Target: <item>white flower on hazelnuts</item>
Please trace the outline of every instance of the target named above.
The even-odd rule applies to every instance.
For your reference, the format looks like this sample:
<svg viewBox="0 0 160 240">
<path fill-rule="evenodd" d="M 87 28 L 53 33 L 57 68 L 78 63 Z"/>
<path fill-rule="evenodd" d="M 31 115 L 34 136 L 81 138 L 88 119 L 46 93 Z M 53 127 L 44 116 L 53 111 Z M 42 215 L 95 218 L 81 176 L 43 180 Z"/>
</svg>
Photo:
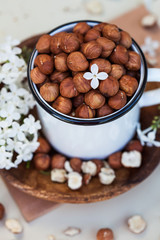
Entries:
<svg viewBox="0 0 160 240">
<path fill-rule="evenodd" d="M 98 74 L 98 68 L 97 64 L 93 64 L 91 67 L 91 72 L 88 72 L 84 73 L 83 77 L 87 80 L 91 80 L 91 86 L 94 90 L 95 89 L 99 86 L 99 80 L 105 80 L 108 76 L 109 75 L 105 72 L 99 72 Z"/>
</svg>

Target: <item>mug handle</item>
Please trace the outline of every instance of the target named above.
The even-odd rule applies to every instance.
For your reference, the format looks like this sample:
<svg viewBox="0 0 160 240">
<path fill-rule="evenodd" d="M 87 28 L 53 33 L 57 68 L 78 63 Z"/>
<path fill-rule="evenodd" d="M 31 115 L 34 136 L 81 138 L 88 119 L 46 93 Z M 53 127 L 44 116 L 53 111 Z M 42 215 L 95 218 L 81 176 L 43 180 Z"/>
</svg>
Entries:
<svg viewBox="0 0 160 240">
<path fill-rule="evenodd" d="M 140 108 L 154 105 L 160 104 L 160 88 L 157 89 L 145 92 L 143 94 L 139 102 L 139 104 Z M 148 71 L 148 77 L 147 82 L 160 82 L 160 68 L 149 68 Z"/>
</svg>

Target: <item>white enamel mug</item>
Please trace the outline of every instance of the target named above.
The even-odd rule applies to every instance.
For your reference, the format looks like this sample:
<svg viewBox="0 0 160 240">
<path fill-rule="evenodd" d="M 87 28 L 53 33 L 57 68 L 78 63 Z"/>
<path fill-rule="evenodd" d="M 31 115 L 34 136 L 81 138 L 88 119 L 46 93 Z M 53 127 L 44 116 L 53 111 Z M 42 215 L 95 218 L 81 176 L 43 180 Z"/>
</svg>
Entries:
<svg viewBox="0 0 160 240">
<path fill-rule="evenodd" d="M 140 111 L 140 107 L 152 105 L 160 103 L 160 89 L 155 90 L 143 93 L 147 81 L 156 81 L 160 82 L 160 69 L 147 69 L 145 57 L 137 43 L 133 39 L 132 49 L 138 53 L 141 58 L 141 62 L 139 86 L 134 95 L 123 108 L 107 116 L 90 119 L 81 119 L 66 115 L 52 108 L 41 96 L 35 84 L 31 81 L 30 72 L 34 67 L 34 61 L 38 53 L 36 49 L 33 52 L 28 67 L 28 79 L 31 90 L 37 102 L 38 115 L 43 127 L 43 133 L 54 148 L 61 153 L 69 157 L 78 157 L 85 160 L 94 158 L 103 159 L 115 152 L 121 150 L 134 135 L 136 130 L 136 126 L 139 120 Z M 71 31 L 78 21 L 74 22 L 68 23 L 52 30 L 49 34 L 52 35 L 62 31 Z M 92 27 L 100 22 L 92 21 L 85 21 Z M 147 76 L 147 71 L 148 73 L 148 79 Z"/>
</svg>

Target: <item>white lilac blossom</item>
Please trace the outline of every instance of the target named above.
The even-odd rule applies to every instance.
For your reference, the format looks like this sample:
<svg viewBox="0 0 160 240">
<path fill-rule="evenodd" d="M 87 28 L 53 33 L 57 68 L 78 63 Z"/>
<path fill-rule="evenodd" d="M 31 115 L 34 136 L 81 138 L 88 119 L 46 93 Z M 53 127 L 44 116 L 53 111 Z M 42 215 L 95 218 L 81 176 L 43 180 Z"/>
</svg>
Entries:
<svg viewBox="0 0 160 240">
<path fill-rule="evenodd" d="M 20 42 L 9 37 L 4 44 L 0 44 L 0 83 L 4 84 L 0 91 L 0 169 L 9 169 L 13 167 L 15 168 L 23 161 L 28 161 L 32 159 L 34 151 L 38 148 L 39 144 L 37 141 L 38 137 L 38 131 L 41 127 L 40 122 L 35 120 L 35 119 L 31 114 L 28 116 L 30 110 L 35 106 L 35 102 L 33 98 L 31 93 L 25 88 L 25 84 L 23 82 L 25 76 L 26 78 L 26 72 L 27 68 L 24 59 L 17 55 L 21 53 L 21 49 L 15 46 Z M 16 155 L 15 159 L 13 159 L 13 155 Z"/>
<path fill-rule="evenodd" d="M 84 73 L 83 77 L 87 80 L 91 80 L 91 86 L 94 90 L 95 89 L 99 86 L 99 80 L 105 80 L 108 76 L 109 75 L 105 72 L 99 72 L 98 74 L 98 68 L 97 64 L 93 64 L 91 67 L 91 72 L 88 72 Z"/>
<path fill-rule="evenodd" d="M 157 141 L 155 140 L 156 138 L 157 129 L 155 128 L 154 130 L 152 126 L 151 126 L 144 130 L 141 130 L 141 126 L 139 122 L 138 124 L 137 127 L 137 134 L 140 141 L 143 146 L 146 144 L 148 146 L 153 146 L 160 147 L 160 141 Z"/>
<path fill-rule="evenodd" d="M 151 57 L 156 57 L 157 53 L 156 55 L 156 51 L 160 46 L 160 42 L 156 40 L 151 40 L 153 39 L 149 36 L 147 36 L 144 40 L 144 44 L 142 45 L 141 46 L 143 52 L 146 53 Z"/>
</svg>

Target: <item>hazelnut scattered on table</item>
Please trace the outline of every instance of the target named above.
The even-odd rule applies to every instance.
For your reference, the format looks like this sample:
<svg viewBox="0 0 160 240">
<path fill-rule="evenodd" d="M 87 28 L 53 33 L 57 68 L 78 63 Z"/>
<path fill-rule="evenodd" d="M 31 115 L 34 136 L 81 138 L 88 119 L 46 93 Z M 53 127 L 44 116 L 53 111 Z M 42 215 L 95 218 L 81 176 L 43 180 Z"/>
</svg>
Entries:
<svg viewBox="0 0 160 240">
<path fill-rule="evenodd" d="M 128 226 L 130 231 L 134 233 L 138 234 L 144 231 L 147 225 L 145 220 L 139 215 L 135 215 L 131 217 L 128 219 Z"/>
<path fill-rule="evenodd" d="M 56 110 L 64 114 L 80 118 L 88 118 L 103 117 L 113 113 L 118 110 L 124 107 L 137 90 L 139 82 L 139 72 L 141 64 L 141 60 L 139 54 L 133 51 L 132 46 L 132 37 L 125 31 L 121 31 L 115 24 L 103 23 L 98 24 L 92 27 L 85 22 L 79 22 L 74 27 L 72 32 L 61 32 L 52 36 L 45 34 L 39 38 L 36 47 L 38 54 L 34 62 L 34 67 L 31 71 L 30 75 L 33 82 L 36 84 L 43 99 Z M 92 65 L 97 65 L 98 72 L 95 74 L 91 72 Z M 105 72 L 106 79 L 99 79 L 97 75 Z M 86 78 L 84 73 L 89 73 L 90 71 L 93 77 L 90 79 Z M 95 76 L 99 82 L 94 85 L 92 81 Z"/>
<path fill-rule="evenodd" d="M 103 229 L 99 229 L 97 233 L 97 240 L 114 240 L 114 235 L 112 230 L 108 228 L 101 228 Z"/>
<path fill-rule="evenodd" d="M 18 234 L 22 232 L 23 230 L 23 228 L 20 222 L 16 219 L 7 219 L 5 222 L 5 224 L 6 228 L 14 234 Z"/>
</svg>

